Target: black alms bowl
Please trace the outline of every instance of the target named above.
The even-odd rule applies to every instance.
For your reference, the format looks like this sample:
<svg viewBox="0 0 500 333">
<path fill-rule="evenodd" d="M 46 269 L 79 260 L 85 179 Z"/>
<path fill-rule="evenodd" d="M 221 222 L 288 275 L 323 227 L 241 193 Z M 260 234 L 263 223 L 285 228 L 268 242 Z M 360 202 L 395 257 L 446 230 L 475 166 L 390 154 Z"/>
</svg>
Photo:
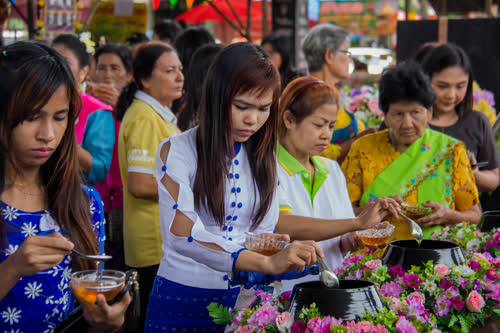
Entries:
<svg viewBox="0 0 500 333">
<path fill-rule="evenodd" d="M 453 242 L 437 240 L 423 240 L 419 246 L 416 240 L 398 240 L 390 243 L 386 253 L 382 259 L 383 263 L 389 267 L 397 265 L 401 265 L 404 270 L 410 269 L 412 265 L 419 266 L 423 266 L 428 260 L 433 260 L 434 265 L 440 264 L 444 264 L 450 267 L 454 264 L 459 265 L 463 264 L 466 261 L 464 255 L 459 245 Z"/>
<path fill-rule="evenodd" d="M 500 227 L 500 210 L 495 210 L 497 211 L 487 211 L 482 214 L 478 227 L 479 227 L 481 231 L 486 232 L 491 231 L 491 229 Z"/>
<path fill-rule="evenodd" d="M 319 281 L 307 282 L 295 285 L 287 305 L 287 311 L 294 313 L 299 313 L 302 308 L 315 303 L 320 313 L 324 316 L 328 315 L 345 320 L 354 320 L 360 317 L 361 313 L 370 313 L 374 314 L 384 307 L 373 283 L 367 281 L 355 280 L 339 280 L 340 284 L 339 288 L 328 288 L 323 286 Z"/>
</svg>

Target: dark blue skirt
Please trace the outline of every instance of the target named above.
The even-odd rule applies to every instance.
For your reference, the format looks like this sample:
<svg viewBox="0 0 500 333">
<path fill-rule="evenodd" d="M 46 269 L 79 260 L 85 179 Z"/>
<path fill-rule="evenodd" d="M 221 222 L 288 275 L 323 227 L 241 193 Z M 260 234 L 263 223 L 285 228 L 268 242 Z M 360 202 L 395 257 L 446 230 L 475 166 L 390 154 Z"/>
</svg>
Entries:
<svg viewBox="0 0 500 333">
<path fill-rule="evenodd" d="M 237 288 L 226 290 L 197 288 L 187 286 L 174 282 L 168 280 L 157 275 L 150 295 L 145 326 L 145 332 L 149 333 L 164 332 L 219 332 L 223 333 L 225 328 L 223 325 L 216 325 L 213 320 L 209 315 L 206 307 L 212 302 L 218 303 L 228 307 L 234 307 L 240 290 Z"/>
</svg>

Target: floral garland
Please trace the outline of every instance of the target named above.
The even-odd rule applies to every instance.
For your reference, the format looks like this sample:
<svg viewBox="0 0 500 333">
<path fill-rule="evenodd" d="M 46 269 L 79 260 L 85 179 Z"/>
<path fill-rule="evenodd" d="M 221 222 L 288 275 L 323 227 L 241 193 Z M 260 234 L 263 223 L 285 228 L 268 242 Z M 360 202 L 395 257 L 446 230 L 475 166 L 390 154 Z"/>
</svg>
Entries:
<svg viewBox="0 0 500 333">
<path fill-rule="evenodd" d="M 378 88 L 375 86 L 364 85 L 359 88 L 350 89 L 346 85 L 340 93 L 343 103 L 348 111 L 355 114 L 356 118 L 364 122 L 367 127 L 378 127 L 383 122 L 384 116 L 383 112 L 379 108 L 378 95 Z"/>
<path fill-rule="evenodd" d="M 315 304 L 303 309 L 294 315 L 284 310 L 291 292 L 284 293 L 276 299 L 261 291 L 257 291 L 255 300 L 249 308 L 244 310 L 228 309 L 213 303 L 207 308 L 216 323 L 227 325 L 226 333 L 259 332 L 303 333 L 356 332 L 399 332 L 410 333 L 425 332 L 429 333 L 450 332 L 468 332 L 472 327 L 483 326 L 487 319 L 500 320 L 500 282 L 499 278 L 500 258 L 496 256 L 500 246 L 500 232 L 478 233 L 477 227 L 461 223 L 455 228 L 445 228 L 442 234 L 434 236 L 456 241 L 470 246 L 466 253 L 466 261 L 464 265 L 449 267 L 443 264 L 433 265 L 431 260 L 421 267 L 414 266 L 405 272 L 400 265 L 389 268 L 381 263 L 380 252 L 374 253 L 367 250 L 355 255 L 350 253 L 336 272 L 340 279 L 358 279 L 372 281 L 377 288 L 385 308 L 376 314 L 367 314 L 355 321 L 347 321 L 329 316 L 322 316 Z M 487 250 L 491 252 L 476 252 Z M 480 241 L 471 243 L 475 239 Z"/>
</svg>

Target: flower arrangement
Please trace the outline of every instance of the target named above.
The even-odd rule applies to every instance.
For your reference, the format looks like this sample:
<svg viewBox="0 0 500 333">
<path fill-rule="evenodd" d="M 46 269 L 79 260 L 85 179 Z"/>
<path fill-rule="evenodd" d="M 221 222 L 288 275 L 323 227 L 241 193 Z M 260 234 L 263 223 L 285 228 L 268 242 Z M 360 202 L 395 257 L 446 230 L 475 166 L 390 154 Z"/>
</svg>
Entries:
<svg viewBox="0 0 500 333">
<path fill-rule="evenodd" d="M 495 103 L 494 94 L 490 91 L 480 88 L 478 84 L 475 81 L 473 84 L 473 109 L 481 112 L 485 114 L 492 126 L 496 119 Z"/>
<path fill-rule="evenodd" d="M 343 103 L 348 111 L 355 114 L 357 118 L 364 122 L 369 127 L 378 127 L 383 122 L 384 114 L 379 108 L 378 97 L 378 92 L 377 87 L 365 85 L 358 88 L 350 89 L 349 87 L 345 86 L 340 93 Z"/>
<path fill-rule="evenodd" d="M 433 333 L 446 332 L 468 332 L 472 327 L 483 326 L 487 318 L 500 319 L 500 282 L 498 278 L 500 265 L 500 258 L 492 256 L 489 252 L 482 253 L 471 250 L 467 252 L 465 265 L 449 267 L 442 264 L 434 265 L 431 260 L 421 267 L 414 266 L 406 272 L 398 265 L 390 268 L 382 264 L 377 254 L 366 250 L 356 255 L 350 253 L 336 272 L 340 279 L 359 279 L 371 281 L 376 285 L 385 308 L 375 314 L 367 314 L 355 321 L 344 321 L 340 318 L 322 315 L 314 303 L 295 314 L 287 312 L 285 308 L 291 292 L 285 292 L 275 299 L 265 292 L 257 291 L 255 301 L 245 310 L 228 309 L 213 303 L 207 308 L 216 323 L 227 325 L 226 333 L 258 332 L 285 333 L 373 332 L 402 332 L 406 333 L 421 332 Z M 493 243 L 484 242 L 484 246 L 495 247 L 500 239 L 500 233 L 493 233 Z"/>
</svg>

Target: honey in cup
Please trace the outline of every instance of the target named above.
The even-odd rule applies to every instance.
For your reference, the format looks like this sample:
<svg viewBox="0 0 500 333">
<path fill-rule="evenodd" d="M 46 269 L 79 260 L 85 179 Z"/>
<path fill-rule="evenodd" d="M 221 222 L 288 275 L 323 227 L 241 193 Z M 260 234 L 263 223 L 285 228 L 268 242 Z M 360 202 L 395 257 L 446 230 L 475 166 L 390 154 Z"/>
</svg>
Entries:
<svg viewBox="0 0 500 333">
<path fill-rule="evenodd" d="M 288 242 L 281 240 L 270 238 L 265 235 L 259 235 L 250 233 L 246 233 L 245 247 L 249 250 L 256 253 L 267 256 L 271 256 L 278 253 L 288 245 Z"/>
<path fill-rule="evenodd" d="M 103 270 L 101 279 L 98 278 L 97 270 L 90 270 L 88 271 L 82 271 L 73 273 L 71 283 L 74 287 L 73 291 L 75 295 L 80 302 L 95 303 L 98 294 L 103 294 L 107 302 L 119 294 L 124 285 L 126 275 L 122 272 L 113 270 Z"/>
<path fill-rule="evenodd" d="M 394 231 L 395 227 L 391 224 L 387 224 L 385 227 L 368 229 L 355 232 L 360 238 L 362 242 L 365 246 L 379 246 L 384 245 L 388 243 Z"/>
</svg>

